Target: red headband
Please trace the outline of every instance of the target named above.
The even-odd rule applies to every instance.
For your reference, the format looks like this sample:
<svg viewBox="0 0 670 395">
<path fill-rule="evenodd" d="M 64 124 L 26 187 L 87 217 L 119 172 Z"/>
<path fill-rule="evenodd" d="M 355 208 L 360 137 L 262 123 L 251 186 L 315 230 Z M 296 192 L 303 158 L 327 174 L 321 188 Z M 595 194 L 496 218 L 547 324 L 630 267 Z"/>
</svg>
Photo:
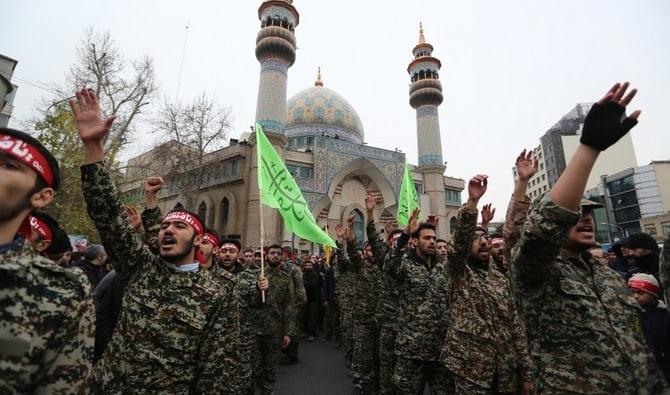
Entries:
<svg viewBox="0 0 670 395">
<path fill-rule="evenodd" d="M 7 135 L 0 135 L 0 151 L 2 151 L 25 164 L 35 171 L 47 184 L 51 188 L 54 184 L 54 178 L 51 167 L 45 156 L 35 147 L 13 136 Z"/>
<path fill-rule="evenodd" d="M 631 288 L 638 289 L 652 294 L 658 297 L 660 293 L 660 288 L 652 283 L 637 279 L 630 279 L 628 282 L 628 286 Z"/>
<path fill-rule="evenodd" d="M 206 232 L 203 237 L 205 239 L 209 241 L 214 247 L 218 247 L 219 246 L 219 242 L 215 235 L 209 232 Z"/>
<path fill-rule="evenodd" d="M 29 215 L 29 221 L 31 229 L 34 230 L 45 240 L 51 241 L 53 239 L 52 232 L 50 228 L 45 222 L 34 216 Z"/>
<path fill-rule="evenodd" d="M 221 247 L 221 249 L 224 249 L 233 248 L 239 251 L 238 246 L 236 244 L 232 243 L 224 243 Z"/>
<path fill-rule="evenodd" d="M 199 235 L 203 235 L 203 231 L 204 227 L 198 218 L 191 214 L 187 212 L 181 211 L 174 211 L 167 214 L 163 221 L 179 221 L 187 224 L 191 226 L 195 231 Z"/>
</svg>

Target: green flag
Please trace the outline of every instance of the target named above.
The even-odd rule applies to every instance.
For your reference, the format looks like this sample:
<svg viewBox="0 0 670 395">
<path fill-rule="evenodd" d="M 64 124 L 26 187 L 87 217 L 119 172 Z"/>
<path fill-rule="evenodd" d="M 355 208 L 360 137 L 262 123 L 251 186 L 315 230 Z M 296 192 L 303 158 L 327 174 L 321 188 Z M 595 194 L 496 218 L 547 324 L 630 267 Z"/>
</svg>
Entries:
<svg viewBox="0 0 670 395">
<path fill-rule="evenodd" d="M 256 136 L 258 171 L 258 183 L 261 202 L 267 206 L 277 209 L 281 215 L 288 230 L 302 238 L 320 244 L 336 247 L 335 243 L 329 235 L 320 228 L 312 214 L 310 209 L 297 184 L 287 169 L 282 159 L 277 153 L 265 135 L 260 125 L 256 123 Z"/>
<path fill-rule="evenodd" d="M 407 226 L 412 211 L 416 208 L 420 208 L 420 204 L 417 192 L 412 178 L 411 177 L 409 169 L 409 165 L 406 164 L 398 200 L 397 219 L 398 224 L 402 226 Z"/>
</svg>

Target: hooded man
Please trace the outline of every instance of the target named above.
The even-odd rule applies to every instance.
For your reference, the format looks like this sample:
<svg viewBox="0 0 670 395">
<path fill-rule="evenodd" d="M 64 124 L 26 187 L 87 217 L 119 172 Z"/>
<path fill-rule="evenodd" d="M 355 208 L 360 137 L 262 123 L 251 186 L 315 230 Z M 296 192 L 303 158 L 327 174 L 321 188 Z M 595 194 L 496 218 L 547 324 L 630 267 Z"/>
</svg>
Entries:
<svg viewBox="0 0 670 395">
<path fill-rule="evenodd" d="M 93 306 L 88 283 L 82 273 L 62 267 L 42 256 L 22 235 L 32 235 L 29 212 L 48 207 L 60 185 L 60 171 L 57 161 L 41 143 L 25 133 L 12 129 L 0 128 L 0 273 L 0 296 L 0 393 L 60 393 L 81 391 L 93 359 Z M 53 231 L 42 224 L 37 240 L 53 239 Z"/>
</svg>

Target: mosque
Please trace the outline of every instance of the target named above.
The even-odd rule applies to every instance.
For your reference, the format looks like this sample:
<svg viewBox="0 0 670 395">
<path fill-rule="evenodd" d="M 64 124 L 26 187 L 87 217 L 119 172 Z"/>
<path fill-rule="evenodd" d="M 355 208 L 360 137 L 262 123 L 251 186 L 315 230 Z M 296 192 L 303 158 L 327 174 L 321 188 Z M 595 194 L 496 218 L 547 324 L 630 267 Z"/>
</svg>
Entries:
<svg viewBox="0 0 670 395">
<path fill-rule="evenodd" d="M 297 93 L 287 100 L 287 80 L 289 70 L 296 60 L 296 46 L 295 35 L 300 16 L 292 0 L 266 0 L 260 6 L 258 12 L 260 27 L 257 37 L 255 54 L 260 64 L 256 119 L 298 183 L 318 223 L 323 226 L 328 225 L 333 237 L 335 225 L 354 217 L 354 230 L 360 240 L 365 240 L 366 212 L 363 199 L 368 190 L 380 197 L 373 216 L 381 234 L 385 224 L 395 220 L 396 205 L 406 159 L 403 152 L 366 145 L 363 123 L 354 108 L 339 94 L 325 86 L 319 71 L 314 85 Z M 444 175 L 446 168 L 442 153 L 438 109 L 443 100 L 442 87 L 439 77 L 441 62 L 432 55 L 433 46 L 426 41 L 421 27 L 418 43 L 412 51 L 412 58 L 407 68 L 411 84 L 409 91 L 409 104 L 416 112 L 416 131 L 418 146 L 418 165 L 412 165 L 411 174 L 418 192 L 424 218 L 431 214 L 438 219 L 438 237 L 449 238 L 454 226 L 456 212 L 461 204 L 460 194 L 464 187 L 464 180 Z M 229 145 L 206 155 L 204 176 L 199 186 L 197 204 L 189 208 L 199 213 L 207 225 L 221 234 L 240 238 L 244 246 L 260 246 L 260 212 L 255 145 L 252 136 L 246 133 L 239 140 L 231 139 Z M 263 206 L 265 244 L 278 243 L 306 251 L 314 250 L 318 247 L 284 230 L 281 218 L 275 210 Z M 144 178 L 148 175 L 146 167 L 155 167 L 154 149 L 129 160 L 125 181 L 120 188 L 127 199 L 142 200 Z M 160 195 L 160 206 L 165 211 L 183 200 L 179 191 L 169 185 Z"/>
</svg>

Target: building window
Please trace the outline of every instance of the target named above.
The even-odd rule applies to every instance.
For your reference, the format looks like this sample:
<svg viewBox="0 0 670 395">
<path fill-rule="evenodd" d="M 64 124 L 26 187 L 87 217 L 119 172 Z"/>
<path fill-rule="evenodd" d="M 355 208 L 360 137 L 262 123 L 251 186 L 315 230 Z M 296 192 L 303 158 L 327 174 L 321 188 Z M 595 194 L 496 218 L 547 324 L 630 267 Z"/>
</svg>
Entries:
<svg viewBox="0 0 670 395">
<path fill-rule="evenodd" d="M 644 232 L 649 234 L 650 235 L 656 235 L 657 233 L 656 226 L 652 224 L 653 225 L 645 225 L 644 230 Z"/>
<path fill-rule="evenodd" d="M 353 228 L 355 235 L 359 245 L 362 246 L 365 241 L 365 231 L 364 218 L 362 213 L 357 209 L 353 209 L 350 215 L 354 217 Z"/>
<path fill-rule="evenodd" d="M 542 173 L 541 178 L 543 181 L 546 179 L 546 176 L 543 174 Z"/>
<path fill-rule="evenodd" d="M 205 223 L 207 222 L 207 217 L 206 219 L 207 213 L 207 206 L 205 202 L 204 201 L 199 204 L 197 213 L 199 218 Z"/>
<path fill-rule="evenodd" d="M 456 229 L 457 223 L 456 217 L 452 217 L 449 222 L 450 232 L 453 235 Z"/>
<path fill-rule="evenodd" d="M 544 164 L 543 163 L 539 163 L 541 164 L 539 165 L 541 170 L 544 169 Z"/>
<path fill-rule="evenodd" d="M 221 211 L 220 218 L 221 222 L 221 226 L 225 231 L 225 226 L 227 225 L 229 220 L 229 216 L 230 204 L 228 198 L 224 197 L 221 202 L 221 208 L 220 206 Z"/>
<path fill-rule="evenodd" d="M 661 223 L 662 233 L 663 231 L 663 236 L 667 236 L 670 235 L 670 222 L 663 222 L 665 223 Z"/>
<path fill-rule="evenodd" d="M 608 183 L 608 187 L 611 195 L 615 195 L 623 192 L 636 189 L 634 182 L 633 177 L 634 176 L 630 175 L 620 179 Z"/>
<path fill-rule="evenodd" d="M 287 164 L 287 168 L 290 174 L 295 178 L 302 178 L 309 179 L 313 178 L 313 168 L 311 167 L 294 165 L 290 164 Z"/>
<path fill-rule="evenodd" d="M 421 194 L 423 193 L 422 184 L 420 183 L 414 183 L 414 184 L 417 194 Z"/>
<path fill-rule="evenodd" d="M 460 206 L 461 204 L 461 196 L 460 191 L 445 189 L 445 199 L 447 204 L 449 205 Z"/>
</svg>

